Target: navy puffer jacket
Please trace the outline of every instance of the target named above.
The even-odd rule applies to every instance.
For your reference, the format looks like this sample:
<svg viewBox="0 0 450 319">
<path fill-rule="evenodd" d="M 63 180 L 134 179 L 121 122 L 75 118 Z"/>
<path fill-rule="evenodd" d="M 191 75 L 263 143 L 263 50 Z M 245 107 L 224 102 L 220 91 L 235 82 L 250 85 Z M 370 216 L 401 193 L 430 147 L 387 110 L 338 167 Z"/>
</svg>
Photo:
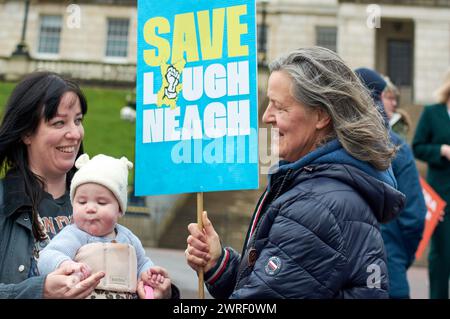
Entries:
<svg viewBox="0 0 450 319">
<path fill-rule="evenodd" d="M 312 152 L 297 162 L 281 166 L 278 171 L 270 176 L 268 188 L 257 207 L 246 240 L 242 256 L 229 247 L 223 249 L 222 255 L 216 266 L 205 274 L 208 291 L 217 298 L 388 298 L 388 280 L 385 252 L 378 222 L 386 222 L 396 216 L 403 206 L 405 196 L 393 188 L 396 184 L 391 171 L 381 172 L 366 163 L 358 161 L 345 152 L 339 142 L 335 140 Z"/>
</svg>

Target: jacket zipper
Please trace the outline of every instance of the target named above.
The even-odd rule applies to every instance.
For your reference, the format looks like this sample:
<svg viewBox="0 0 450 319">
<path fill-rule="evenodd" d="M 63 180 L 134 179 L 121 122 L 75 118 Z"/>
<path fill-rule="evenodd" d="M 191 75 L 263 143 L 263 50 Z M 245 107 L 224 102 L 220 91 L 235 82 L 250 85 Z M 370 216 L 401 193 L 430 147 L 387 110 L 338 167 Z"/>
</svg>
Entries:
<svg viewBox="0 0 450 319">
<path fill-rule="evenodd" d="M 257 233 L 261 224 L 262 219 L 264 216 L 266 212 L 266 210 L 262 211 L 261 212 L 259 218 L 256 222 L 256 226 L 253 233 L 253 237 L 250 237 L 251 243 L 247 244 L 243 247 L 251 247 L 251 244 L 255 243 Z M 288 169 L 279 188 L 278 189 L 276 194 L 267 205 L 269 205 L 277 198 L 278 198 L 288 178 L 288 177 L 292 171 L 292 169 Z M 237 280 L 235 286 L 235 288 L 239 286 L 240 281 L 242 280 L 242 276 L 245 271 L 251 267 L 255 266 L 254 265 L 250 266 L 248 265 L 240 271 L 237 276 Z M 244 259 L 245 253 L 244 255 L 240 257 Z M 241 260 L 240 262 L 245 262 Z M 264 205 L 264 202 L 261 204 Z"/>
</svg>

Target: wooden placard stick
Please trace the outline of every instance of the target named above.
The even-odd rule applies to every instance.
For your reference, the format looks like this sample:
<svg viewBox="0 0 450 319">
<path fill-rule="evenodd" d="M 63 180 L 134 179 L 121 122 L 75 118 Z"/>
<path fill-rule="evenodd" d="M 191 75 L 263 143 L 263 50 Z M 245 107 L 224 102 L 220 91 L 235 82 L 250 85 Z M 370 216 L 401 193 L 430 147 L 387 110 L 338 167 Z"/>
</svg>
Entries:
<svg viewBox="0 0 450 319">
<path fill-rule="evenodd" d="M 202 233 L 203 231 L 203 222 L 202 218 L 203 208 L 203 192 L 199 192 L 198 194 L 197 192 L 197 223 L 199 228 Z M 200 268 L 198 272 L 198 293 L 199 299 L 204 299 L 204 272 L 203 268 Z"/>
</svg>

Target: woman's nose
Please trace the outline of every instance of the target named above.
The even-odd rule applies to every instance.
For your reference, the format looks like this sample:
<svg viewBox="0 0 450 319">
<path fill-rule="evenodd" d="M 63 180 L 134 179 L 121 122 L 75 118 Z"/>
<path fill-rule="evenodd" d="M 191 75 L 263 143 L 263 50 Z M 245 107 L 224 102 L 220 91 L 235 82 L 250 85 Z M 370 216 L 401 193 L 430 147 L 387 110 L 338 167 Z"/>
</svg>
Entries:
<svg viewBox="0 0 450 319">
<path fill-rule="evenodd" d="M 263 123 L 269 124 L 274 122 L 274 120 L 272 112 L 272 108 L 270 104 L 269 104 L 263 114 L 262 119 Z"/>
<path fill-rule="evenodd" d="M 81 126 L 72 125 L 66 133 L 66 137 L 70 139 L 74 139 L 79 140 L 82 138 L 82 129 L 79 127 Z"/>
</svg>

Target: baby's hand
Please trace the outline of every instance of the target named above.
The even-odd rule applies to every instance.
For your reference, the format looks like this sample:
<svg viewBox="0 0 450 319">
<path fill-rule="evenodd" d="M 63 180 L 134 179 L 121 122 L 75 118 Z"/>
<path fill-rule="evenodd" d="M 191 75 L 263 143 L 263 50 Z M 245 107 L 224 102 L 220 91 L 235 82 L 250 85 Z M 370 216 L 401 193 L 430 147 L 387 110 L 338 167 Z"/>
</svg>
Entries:
<svg viewBox="0 0 450 319">
<path fill-rule="evenodd" d="M 154 292 L 154 299 L 166 299 L 170 298 L 171 294 L 171 281 L 166 270 L 161 267 L 155 266 L 145 271 L 147 272 L 142 273 L 140 282 L 138 285 L 138 290 L 144 291 L 143 285 L 147 285 L 153 288 Z"/>
<path fill-rule="evenodd" d="M 155 288 L 157 287 L 164 282 L 165 278 L 164 273 L 158 268 L 154 267 L 149 269 L 141 274 L 141 279 L 144 283 L 144 284 L 152 287 Z"/>
<path fill-rule="evenodd" d="M 90 268 L 87 264 L 75 262 L 71 260 L 66 260 L 60 264 L 58 268 L 64 268 L 68 274 L 69 273 L 70 273 L 79 277 L 81 281 L 85 279 L 90 276 L 91 272 Z"/>
</svg>

